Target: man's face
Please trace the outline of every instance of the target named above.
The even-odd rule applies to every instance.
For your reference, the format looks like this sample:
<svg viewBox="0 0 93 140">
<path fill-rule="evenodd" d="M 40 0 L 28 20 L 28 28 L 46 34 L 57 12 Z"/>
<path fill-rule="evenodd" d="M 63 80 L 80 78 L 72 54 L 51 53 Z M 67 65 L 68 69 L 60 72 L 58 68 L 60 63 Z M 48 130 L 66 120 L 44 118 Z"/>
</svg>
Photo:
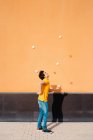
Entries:
<svg viewBox="0 0 93 140">
<path fill-rule="evenodd" d="M 49 74 L 46 72 L 44 72 L 45 78 L 49 78 Z"/>
</svg>

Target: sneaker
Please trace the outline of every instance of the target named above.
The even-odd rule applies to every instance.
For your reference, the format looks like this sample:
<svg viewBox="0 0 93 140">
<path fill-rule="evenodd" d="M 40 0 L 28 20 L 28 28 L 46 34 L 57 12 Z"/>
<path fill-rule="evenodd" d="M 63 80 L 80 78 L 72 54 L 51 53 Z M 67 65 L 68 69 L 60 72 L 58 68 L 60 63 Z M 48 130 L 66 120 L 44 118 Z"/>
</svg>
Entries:
<svg viewBox="0 0 93 140">
<path fill-rule="evenodd" d="M 42 130 L 42 127 L 38 128 L 36 129 L 38 130 Z"/>
<path fill-rule="evenodd" d="M 53 132 L 51 130 L 47 129 L 42 129 L 43 132 Z"/>
</svg>

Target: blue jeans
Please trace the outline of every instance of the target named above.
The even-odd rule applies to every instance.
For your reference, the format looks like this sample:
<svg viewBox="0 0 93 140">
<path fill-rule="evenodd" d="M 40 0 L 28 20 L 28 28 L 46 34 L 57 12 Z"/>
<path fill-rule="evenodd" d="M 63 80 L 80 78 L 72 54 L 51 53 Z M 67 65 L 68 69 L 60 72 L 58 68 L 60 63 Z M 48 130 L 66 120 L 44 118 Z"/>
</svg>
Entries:
<svg viewBox="0 0 93 140">
<path fill-rule="evenodd" d="M 38 124 L 37 128 L 38 126 L 38 128 L 43 127 L 41 128 L 45 129 L 47 128 L 47 124 L 48 112 L 48 102 L 46 102 L 38 100 L 39 107 L 39 111 Z"/>
</svg>

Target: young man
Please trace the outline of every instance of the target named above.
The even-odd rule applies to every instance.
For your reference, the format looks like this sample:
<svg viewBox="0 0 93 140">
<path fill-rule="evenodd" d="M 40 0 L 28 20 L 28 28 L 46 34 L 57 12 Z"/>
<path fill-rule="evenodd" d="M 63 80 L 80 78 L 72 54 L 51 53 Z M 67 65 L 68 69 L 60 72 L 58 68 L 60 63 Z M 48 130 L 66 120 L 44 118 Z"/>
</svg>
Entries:
<svg viewBox="0 0 93 140">
<path fill-rule="evenodd" d="M 49 76 L 49 74 L 43 71 L 40 71 L 39 73 L 39 77 L 42 81 L 40 85 L 40 88 L 38 94 L 38 98 L 39 110 L 39 114 L 37 128 L 38 130 L 42 130 L 44 132 L 51 132 L 51 130 L 47 129 L 47 125 L 48 111 L 48 93 L 53 91 L 53 89 L 50 89 Z"/>
</svg>

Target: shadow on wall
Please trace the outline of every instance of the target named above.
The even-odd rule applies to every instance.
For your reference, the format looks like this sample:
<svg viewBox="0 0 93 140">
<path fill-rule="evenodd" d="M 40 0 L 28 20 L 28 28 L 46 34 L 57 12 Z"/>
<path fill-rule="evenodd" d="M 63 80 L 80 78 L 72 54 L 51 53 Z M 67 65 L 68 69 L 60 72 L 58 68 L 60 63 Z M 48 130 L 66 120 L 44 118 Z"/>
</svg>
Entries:
<svg viewBox="0 0 93 140">
<path fill-rule="evenodd" d="M 53 88 L 54 93 L 53 94 L 53 98 L 52 111 L 52 122 L 58 122 L 56 121 L 61 122 L 63 122 L 63 117 L 62 106 L 64 99 L 64 97 L 68 95 L 68 94 L 64 92 L 65 93 L 62 93 L 62 89 L 60 85 L 51 85 L 52 90 Z"/>
<path fill-rule="evenodd" d="M 53 94 L 53 98 L 52 111 L 52 122 L 58 122 L 56 121 L 60 122 L 63 122 L 63 115 L 62 106 L 64 99 L 68 94 L 67 93 L 63 93 L 63 94 L 59 92 Z"/>
</svg>

